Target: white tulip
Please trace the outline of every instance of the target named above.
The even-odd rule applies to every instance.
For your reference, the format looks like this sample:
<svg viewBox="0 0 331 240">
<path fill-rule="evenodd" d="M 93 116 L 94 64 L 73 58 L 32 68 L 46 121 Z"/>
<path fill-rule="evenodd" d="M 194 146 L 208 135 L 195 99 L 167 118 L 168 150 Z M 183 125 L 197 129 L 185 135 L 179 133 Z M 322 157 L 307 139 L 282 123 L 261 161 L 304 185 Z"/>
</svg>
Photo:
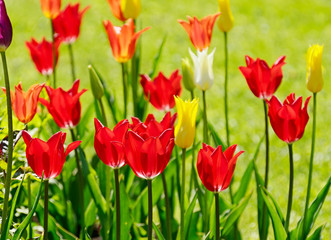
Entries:
<svg viewBox="0 0 331 240">
<path fill-rule="evenodd" d="M 194 66 L 194 79 L 196 87 L 203 91 L 205 91 L 209 89 L 213 84 L 214 80 L 213 67 L 213 63 L 214 55 L 216 48 L 208 55 L 208 48 L 205 49 L 201 51 L 197 50 L 197 55 L 195 55 L 189 48 L 189 52 L 191 56 Z"/>
</svg>

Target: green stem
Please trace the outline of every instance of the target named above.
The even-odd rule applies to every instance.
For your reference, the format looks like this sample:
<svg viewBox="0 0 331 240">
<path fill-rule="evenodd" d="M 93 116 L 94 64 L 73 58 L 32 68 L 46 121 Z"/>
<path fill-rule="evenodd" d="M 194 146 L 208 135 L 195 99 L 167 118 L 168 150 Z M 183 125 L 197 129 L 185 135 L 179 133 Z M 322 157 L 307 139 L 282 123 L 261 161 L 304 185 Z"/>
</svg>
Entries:
<svg viewBox="0 0 331 240">
<path fill-rule="evenodd" d="M 48 188 L 49 182 L 47 178 L 45 181 L 44 179 L 44 238 L 42 239 L 47 240 L 48 240 Z"/>
<path fill-rule="evenodd" d="M 293 190 L 294 174 L 293 157 L 293 146 L 292 144 L 288 144 L 289 152 L 290 171 L 290 177 L 289 188 L 288 199 L 287 212 L 285 224 L 285 229 L 287 233 L 289 232 L 289 228 L 291 211 L 293 199 Z"/>
<path fill-rule="evenodd" d="M 5 195 L 3 204 L 2 219 L 1 232 L 5 231 L 4 230 L 3 228 L 7 219 L 8 209 L 8 205 L 10 189 L 11 180 L 12 168 L 13 143 L 13 132 L 12 113 L 11 100 L 10 89 L 10 85 L 6 57 L 5 52 L 1 52 L 2 62 L 3 67 L 5 84 L 6 90 L 7 112 L 8 118 L 8 140 L 7 161 L 7 169 L 6 173 L 5 190 Z"/>
<path fill-rule="evenodd" d="M 72 43 L 68 44 L 68 48 L 70 57 L 71 68 L 73 83 L 76 79 L 75 68 L 74 56 L 72 44 L 70 44 Z"/>
<path fill-rule="evenodd" d="M 302 235 L 302 239 L 306 239 L 307 234 L 309 234 L 306 231 L 306 222 L 308 211 L 309 204 L 310 198 L 311 187 L 312 181 L 313 168 L 314 156 L 315 145 L 316 129 L 316 117 L 317 97 L 317 93 L 313 93 L 313 127 L 312 134 L 311 151 L 310 155 L 309 172 L 308 182 L 306 199 L 305 206 L 303 222 Z"/>
<path fill-rule="evenodd" d="M 191 173 L 190 182 L 190 187 L 189 192 L 193 191 L 192 190 L 193 185 L 194 186 L 195 169 L 195 137 L 193 142 L 192 149 L 192 155 L 191 168 L 192 170 L 190 171 L 194 171 L 192 175 Z M 194 91 L 192 91 L 194 90 L 190 91 L 191 96 L 191 100 L 195 99 L 194 98 Z"/>
<path fill-rule="evenodd" d="M 137 85 L 138 87 L 137 79 L 138 81 L 137 72 L 136 55 L 135 53 L 131 61 L 131 78 L 132 94 L 133 104 L 134 116 L 136 116 L 138 115 L 138 111 L 137 100 L 138 102 L 137 93 Z"/>
<path fill-rule="evenodd" d="M 208 128 L 207 111 L 206 96 L 206 92 L 204 91 L 202 91 L 203 95 L 203 105 L 204 109 L 203 114 L 203 124 L 204 122 L 203 131 L 203 139 L 204 143 L 208 144 L 209 143 L 208 138 Z"/>
<path fill-rule="evenodd" d="M 128 99 L 127 92 L 127 78 L 126 69 L 126 65 L 125 63 L 121 63 L 122 69 L 122 77 L 123 93 L 124 110 L 124 114 L 123 118 L 126 118 L 127 114 L 127 103 Z"/>
<path fill-rule="evenodd" d="M 75 152 L 75 156 L 78 173 L 78 180 L 79 184 L 78 188 L 79 194 L 79 198 L 80 216 L 81 230 L 80 234 L 81 238 L 85 238 L 85 219 L 84 212 L 85 214 L 84 197 L 84 183 L 81 165 L 80 164 L 80 160 L 78 150 L 76 147 Z M 71 134 L 72 138 L 72 141 L 76 141 L 76 137 L 73 129 L 70 129 Z"/>
<path fill-rule="evenodd" d="M 152 193 L 152 181 L 151 179 L 147 179 L 148 189 L 148 240 L 152 240 L 152 229 L 153 219 L 152 221 L 153 214 L 153 210 Z"/>
<path fill-rule="evenodd" d="M 105 109 L 103 104 L 102 99 L 99 99 L 99 102 L 101 110 L 102 115 L 104 122 L 104 124 L 107 128 L 108 124 L 107 117 L 106 116 Z"/>
<path fill-rule="evenodd" d="M 64 201 L 65 212 L 68 213 L 68 205 L 67 200 L 68 198 L 66 193 L 65 184 L 63 178 L 63 172 L 61 172 L 59 176 L 60 176 L 60 183 L 61 183 L 63 188 L 62 190 Z M 69 220 L 67 215 L 67 213 L 65 217 L 66 223 L 65 221 L 66 225 L 67 227 L 69 223 Z"/>
<path fill-rule="evenodd" d="M 220 230 L 219 213 L 219 193 L 215 193 L 215 222 L 216 236 L 216 240 L 219 240 L 220 238 Z"/>
<path fill-rule="evenodd" d="M 265 168 L 265 175 L 264 186 L 267 190 L 268 186 L 268 182 L 269 168 L 269 138 L 268 119 L 268 112 L 266 100 L 263 100 L 264 111 L 265 115 L 265 136 L 266 140 L 265 149 L 265 157 L 266 161 Z M 264 240 L 267 238 L 268 232 L 266 231 L 267 215 L 267 208 L 264 202 L 263 203 L 262 223 L 262 234 L 261 239 Z"/>
<path fill-rule="evenodd" d="M 227 32 L 224 32 L 224 43 L 225 61 L 225 73 L 224 92 L 224 104 L 226 125 L 227 147 L 228 146 L 229 148 L 230 144 L 230 132 L 229 128 L 228 109 L 228 43 Z"/>
<path fill-rule="evenodd" d="M 171 240 L 172 238 L 171 220 L 170 207 L 169 198 L 167 189 L 167 185 L 166 181 L 165 174 L 164 172 L 161 173 L 163 185 L 165 198 L 166 214 L 167 232 L 167 239 Z"/>
<path fill-rule="evenodd" d="M 31 180 L 30 173 L 27 178 L 28 180 L 28 209 L 30 213 L 31 210 Z M 28 238 L 29 240 L 32 239 L 32 225 L 30 221 L 29 225 Z"/>
<path fill-rule="evenodd" d="M 53 23 L 51 17 L 50 19 L 51 30 L 52 36 L 51 35 L 52 41 L 52 48 L 53 52 L 52 50 L 53 56 L 53 87 L 55 90 L 56 86 L 56 52 L 55 43 L 54 32 L 54 28 Z"/>
<path fill-rule="evenodd" d="M 181 236 L 181 240 L 183 240 L 185 239 L 184 230 L 185 222 L 184 224 L 185 218 L 184 219 L 185 202 L 185 198 L 184 200 L 185 194 L 185 166 L 186 150 L 184 147 L 182 150 L 182 180 L 181 178 L 182 182 L 181 197 L 181 211 L 180 215 L 181 223 L 180 221 Z"/>
<path fill-rule="evenodd" d="M 115 201 L 116 209 L 116 239 L 119 240 L 121 239 L 121 224 L 120 207 L 120 193 L 119 176 L 119 169 L 115 168 L 114 170 L 115 176 L 115 185 L 116 197 Z"/>
</svg>

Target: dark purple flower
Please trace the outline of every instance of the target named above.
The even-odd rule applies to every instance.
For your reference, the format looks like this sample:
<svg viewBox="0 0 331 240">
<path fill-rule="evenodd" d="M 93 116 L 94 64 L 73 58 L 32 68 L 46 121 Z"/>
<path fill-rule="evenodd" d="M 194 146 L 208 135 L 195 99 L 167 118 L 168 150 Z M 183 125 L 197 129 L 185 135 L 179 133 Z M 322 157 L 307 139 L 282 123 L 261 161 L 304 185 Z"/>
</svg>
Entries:
<svg viewBox="0 0 331 240">
<path fill-rule="evenodd" d="M 0 52 L 2 52 L 6 50 L 8 48 L 12 41 L 12 26 L 9 17 L 8 17 L 5 5 L 4 0 L 0 0 Z"/>
</svg>

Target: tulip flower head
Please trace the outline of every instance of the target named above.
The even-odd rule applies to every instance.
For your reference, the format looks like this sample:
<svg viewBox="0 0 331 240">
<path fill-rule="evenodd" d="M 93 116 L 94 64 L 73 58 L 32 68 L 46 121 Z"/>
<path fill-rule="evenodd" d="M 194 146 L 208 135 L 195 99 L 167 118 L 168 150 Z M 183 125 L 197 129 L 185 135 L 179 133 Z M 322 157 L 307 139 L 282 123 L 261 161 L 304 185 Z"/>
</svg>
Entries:
<svg viewBox="0 0 331 240">
<path fill-rule="evenodd" d="M 313 93 L 316 93 L 322 90 L 323 86 L 322 64 L 323 45 L 321 45 L 315 44 L 317 45 L 313 45 L 308 49 L 307 56 L 307 79 L 306 83 L 307 85 L 307 89 Z"/>
<path fill-rule="evenodd" d="M 230 1 L 228 0 L 218 0 L 219 6 L 219 7 L 221 14 L 218 20 L 218 25 L 219 29 L 223 32 L 229 32 L 233 27 L 234 18 L 233 17 L 230 6 Z"/>
<path fill-rule="evenodd" d="M 191 67 L 190 62 L 188 58 L 185 58 L 181 60 L 182 65 L 182 69 L 183 79 L 184 87 L 189 91 L 193 91 L 195 89 L 195 85 L 193 71 Z"/>
<path fill-rule="evenodd" d="M 204 186 L 211 192 L 218 193 L 224 190 L 228 187 L 231 182 L 236 165 L 237 159 L 244 151 L 241 151 L 234 155 L 237 145 L 233 145 L 228 148 L 223 152 L 222 150 L 222 146 L 219 146 L 215 149 L 210 146 L 206 144 L 203 144 L 203 148 L 199 151 L 198 155 L 197 166 L 197 170 L 200 178 Z"/>
<path fill-rule="evenodd" d="M 185 101 L 185 102 L 179 97 L 175 97 L 176 107 L 177 108 L 178 120 L 177 124 L 175 127 L 175 141 L 176 145 L 183 149 L 188 148 L 192 145 L 195 137 L 196 119 L 197 112 L 198 108 L 199 99 L 194 99 L 191 101 Z"/>
<path fill-rule="evenodd" d="M 120 122 L 114 127 L 113 131 L 108 128 L 103 126 L 99 120 L 95 118 L 94 120 L 95 128 L 94 147 L 98 156 L 102 161 L 105 164 L 112 168 L 120 168 L 126 164 L 125 153 L 125 142 L 128 129 L 129 125 L 129 121 L 125 119 Z"/>
<path fill-rule="evenodd" d="M 56 39 L 60 39 L 63 43 L 70 44 L 75 42 L 79 35 L 80 31 L 80 27 L 83 15 L 84 15 L 89 8 L 89 7 L 84 8 L 83 10 L 79 11 L 79 3 L 78 3 L 74 5 L 69 4 L 63 11 L 62 10 L 59 14 L 53 21 L 54 30 Z"/>
<path fill-rule="evenodd" d="M 178 20 L 178 21 L 183 27 L 189 36 L 192 43 L 196 49 L 201 51 L 209 47 L 210 45 L 212 34 L 214 24 L 217 18 L 221 13 L 216 13 L 216 14 L 205 17 L 200 20 L 199 21 L 196 17 L 192 17 L 194 18 L 188 16 L 188 23 L 183 20 Z"/>
<path fill-rule="evenodd" d="M 295 99 L 295 95 L 296 94 L 292 93 L 285 99 L 284 103 L 281 103 L 278 98 L 274 96 L 267 102 L 269 107 L 269 111 L 268 113 L 270 120 L 271 125 L 274 131 L 279 138 L 289 144 L 290 144 L 301 139 L 304 133 L 305 128 L 309 118 L 307 111 L 307 108 L 310 98 L 309 96 L 304 103 L 304 107 L 302 109 L 302 97 Z"/>
<path fill-rule="evenodd" d="M 61 0 L 40 0 L 42 10 L 44 14 L 47 18 L 54 19 L 60 12 L 61 4 Z"/>
<path fill-rule="evenodd" d="M 146 74 L 141 76 L 140 82 L 143 88 L 145 96 L 156 109 L 160 111 L 170 111 L 175 105 L 175 101 L 173 96 L 180 96 L 182 90 L 181 85 L 181 81 L 182 77 L 179 73 L 179 70 L 175 70 L 169 78 L 165 77 L 161 71 L 158 76 L 151 81 L 150 77 Z"/>
<path fill-rule="evenodd" d="M 251 90 L 255 96 L 261 99 L 269 99 L 275 92 L 279 86 L 281 82 L 283 76 L 281 67 L 285 64 L 285 55 L 278 58 L 270 69 L 268 65 L 264 60 L 257 58 L 256 62 L 250 57 L 246 55 L 246 61 L 247 67 L 242 67 L 244 66 L 238 67 L 246 79 L 248 85 Z"/>
<path fill-rule="evenodd" d="M 197 55 L 196 55 L 189 49 L 190 54 L 193 61 L 194 67 L 194 81 L 197 88 L 203 91 L 205 91 L 212 87 L 214 80 L 213 67 L 213 63 L 214 55 L 216 48 L 208 55 L 208 48 L 205 49 L 201 51 L 197 50 Z"/>
<path fill-rule="evenodd" d="M 34 39 L 32 37 L 31 42 L 26 41 L 26 45 L 30 53 L 31 58 L 33 61 L 38 71 L 43 75 L 48 76 L 52 75 L 53 71 L 53 43 L 45 40 L 45 38 L 40 42 L 39 43 Z M 59 50 L 60 41 L 56 41 L 55 43 L 56 63 L 57 64 L 59 54 Z"/>
<path fill-rule="evenodd" d="M 140 35 L 145 31 L 149 29 L 149 27 L 143 29 L 135 33 L 135 26 L 133 20 L 129 19 L 122 27 L 114 26 L 109 20 L 103 22 L 104 26 L 106 30 L 115 60 L 121 63 L 127 62 L 133 57 L 135 50 L 137 41 Z"/>
<path fill-rule="evenodd" d="M 174 124 L 176 120 L 177 116 L 176 112 L 172 117 L 170 112 L 167 112 L 161 121 L 159 122 L 156 120 L 153 114 L 149 114 L 146 119 L 145 122 L 141 122 L 138 118 L 134 117 L 132 117 L 132 124 L 130 124 L 129 128 L 144 138 L 148 138 L 148 136 L 151 136 L 156 137 L 161 135 L 165 130 L 174 128 Z"/>
<path fill-rule="evenodd" d="M 88 90 L 84 89 L 79 92 L 78 91 L 80 81 L 78 78 L 74 83 L 72 88 L 65 92 L 61 87 L 54 89 L 49 86 L 45 86 L 47 93 L 49 97 L 49 102 L 45 99 L 41 98 L 39 99 L 40 103 L 46 107 L 56 123 L 60 128 L 72 128 L 76 126 L 79 122 L 81 115 L 81 105 L 79 99 L 82 94 Z"/>
<path fill-rule="evenodd" d="M 10 45 L 12 41 L 12 25 L 7 13 L 5 5 L 4 0 L 0 0 L 0 52 L 4 52 Z"/>
<path fill-rule="evenodd" d="M 37 84 L 33 85 L 29 88 L 27 92 L 24 92 L 22 88 L 21 82 L 16 86 L 15 87 L 15 92 L 11 92 L 11 99 L 12 107 L 13 111 L 18 119 L 20 121 L 25 124 L 29 123 L 34 117 L 36 113 L 37 109 L 38 99 L 39 101 L 39 95 L 44 86 L 44 84 Z M 6 89 L 2 87 L 2 89 L 6 94 Z"/>
<path fill-rule="evenodd" d="M 129 131 L 126 146 L 126 152 L 127 162 L 135 174 L 139 177 L 145 179 L 153 179 L 163 172 L 168 163 L 169 162 L 174 145 L 174 130 L 171 126 L 172 118 L 168 112 L 163 120 L 159 124 L 155 119 L 153 115 L 149 115 L 148 120 L 145 121 L 146 124 L 141 123 L 140 120 L 134 119 L 133 125 L 133 130 Z M 164 128 L 170 125 L 170 127 L 165 129 Z"/>
<path fill-rule="evenodd" d="M 55 134 L 46 142 L 38 138 L 32 138 L 27 131 L 23 131 L 22 136 L 26 145 L 26 157 L 29 165 L 36 174 L 37 176 L 41 178 L 44 172 L 44 179 L 48 179 L 57 177 L 61 172 L 66 158 L 69 153 L 75 149 L 80 145 L 81 141 L 76 141 L 68 145 L 66 150 L 64 152 L 64 145 L 66 137 L 66 133 L 59 132 Z"/>
<path fill-rule="evenodd" d="M 125 21 L 130 18 L 135 19 L 137 18 L 141 11 L 141 4 L 140 0 L 108 0 L 108 2 L 111 8 L 111 10 L 114 16 L 118 19 L 122 21 Z"/>
</svg>

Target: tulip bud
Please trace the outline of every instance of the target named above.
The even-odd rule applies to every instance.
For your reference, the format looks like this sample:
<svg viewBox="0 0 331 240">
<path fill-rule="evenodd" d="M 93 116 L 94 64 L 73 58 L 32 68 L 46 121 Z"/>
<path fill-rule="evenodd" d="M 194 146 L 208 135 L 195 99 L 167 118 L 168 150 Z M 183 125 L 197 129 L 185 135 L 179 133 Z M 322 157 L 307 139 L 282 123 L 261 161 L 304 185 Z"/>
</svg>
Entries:
<svg viewBox="0 0 331 240">
<path fill-rule="evenodd" d="M 197 50 L 197 55 L 196 55 L 189 49 L 190 54 L 194 64 L 194 78 L 195 84 L 200 90 L 205 91 L 209 89 L 213 84 L 214 80 L 213 67 L 213 61 L 214 55 L 216 48 L 208 55 L 208 48 L 205 49 L 201 51 Z"/>
<path fill-rule="evenodd" d="M 182 71 L 184 87 L 189 91 L 193 91 L 195 87 L 193 72 L 188 58 L 184 58 L 181 60 L 182 66 Z"/>
<path fill-rule="evenodd" d="M 313 45 L 308 49 L 307 56 L 307 78 L 306 82 L 307 88 L 310 92 L 316 93 L 322 90 L 323 85 L 322 66 L 322 62 L 323 46 L 316 44 L 317 45 Z"/>
<path fill-rule="evenodd" d="M 141 5 L 140 0 L 121 0 L 121 8 L 123 15 L 126 19 L 131 18 L 135 19 L 137 18 L 141 11 Z"/>
<path fill-rule="evenodd" d="M 193 143 L 195 137 L 196 119 L 197 112 L 198 108 L 199 99 L 194 99 L 190 102 L 191 101 L 185 101 L 185 102 L 179 97 L 175 96 L 175 100 L 176 104 L 178 120 L 177 124 L 175 127 L 175 144 L 181 148 L 189 148 Z"/>
<path fill-rule="evenodd" d="M 218 20 L 218 26 L 220 30 L 224 32 L 228 32 L 232 29 L 234 20 L 231 10 L 229 0 L 218 0 L 219 4 L 219 7 L 221 14 Z"/>
<path fill-rule="evenodd" d="M 2 0 L 0 0 L 0 52 L 4 52 L 10 45 L 12 41 L 12 26 L 9 17 L 8 17 L 4 1 Z"/>
<path fill-rule="evenodd" d="M 90 81 L 91 86 L 93 95 L 94 95 L 95 99 L 100 100 L 104 94 L 104 88 L 101 81 L 99 77 L 95 71 L 92 65 L 89 65 L 88 68 L 89 69 Z"/>
</svg>

